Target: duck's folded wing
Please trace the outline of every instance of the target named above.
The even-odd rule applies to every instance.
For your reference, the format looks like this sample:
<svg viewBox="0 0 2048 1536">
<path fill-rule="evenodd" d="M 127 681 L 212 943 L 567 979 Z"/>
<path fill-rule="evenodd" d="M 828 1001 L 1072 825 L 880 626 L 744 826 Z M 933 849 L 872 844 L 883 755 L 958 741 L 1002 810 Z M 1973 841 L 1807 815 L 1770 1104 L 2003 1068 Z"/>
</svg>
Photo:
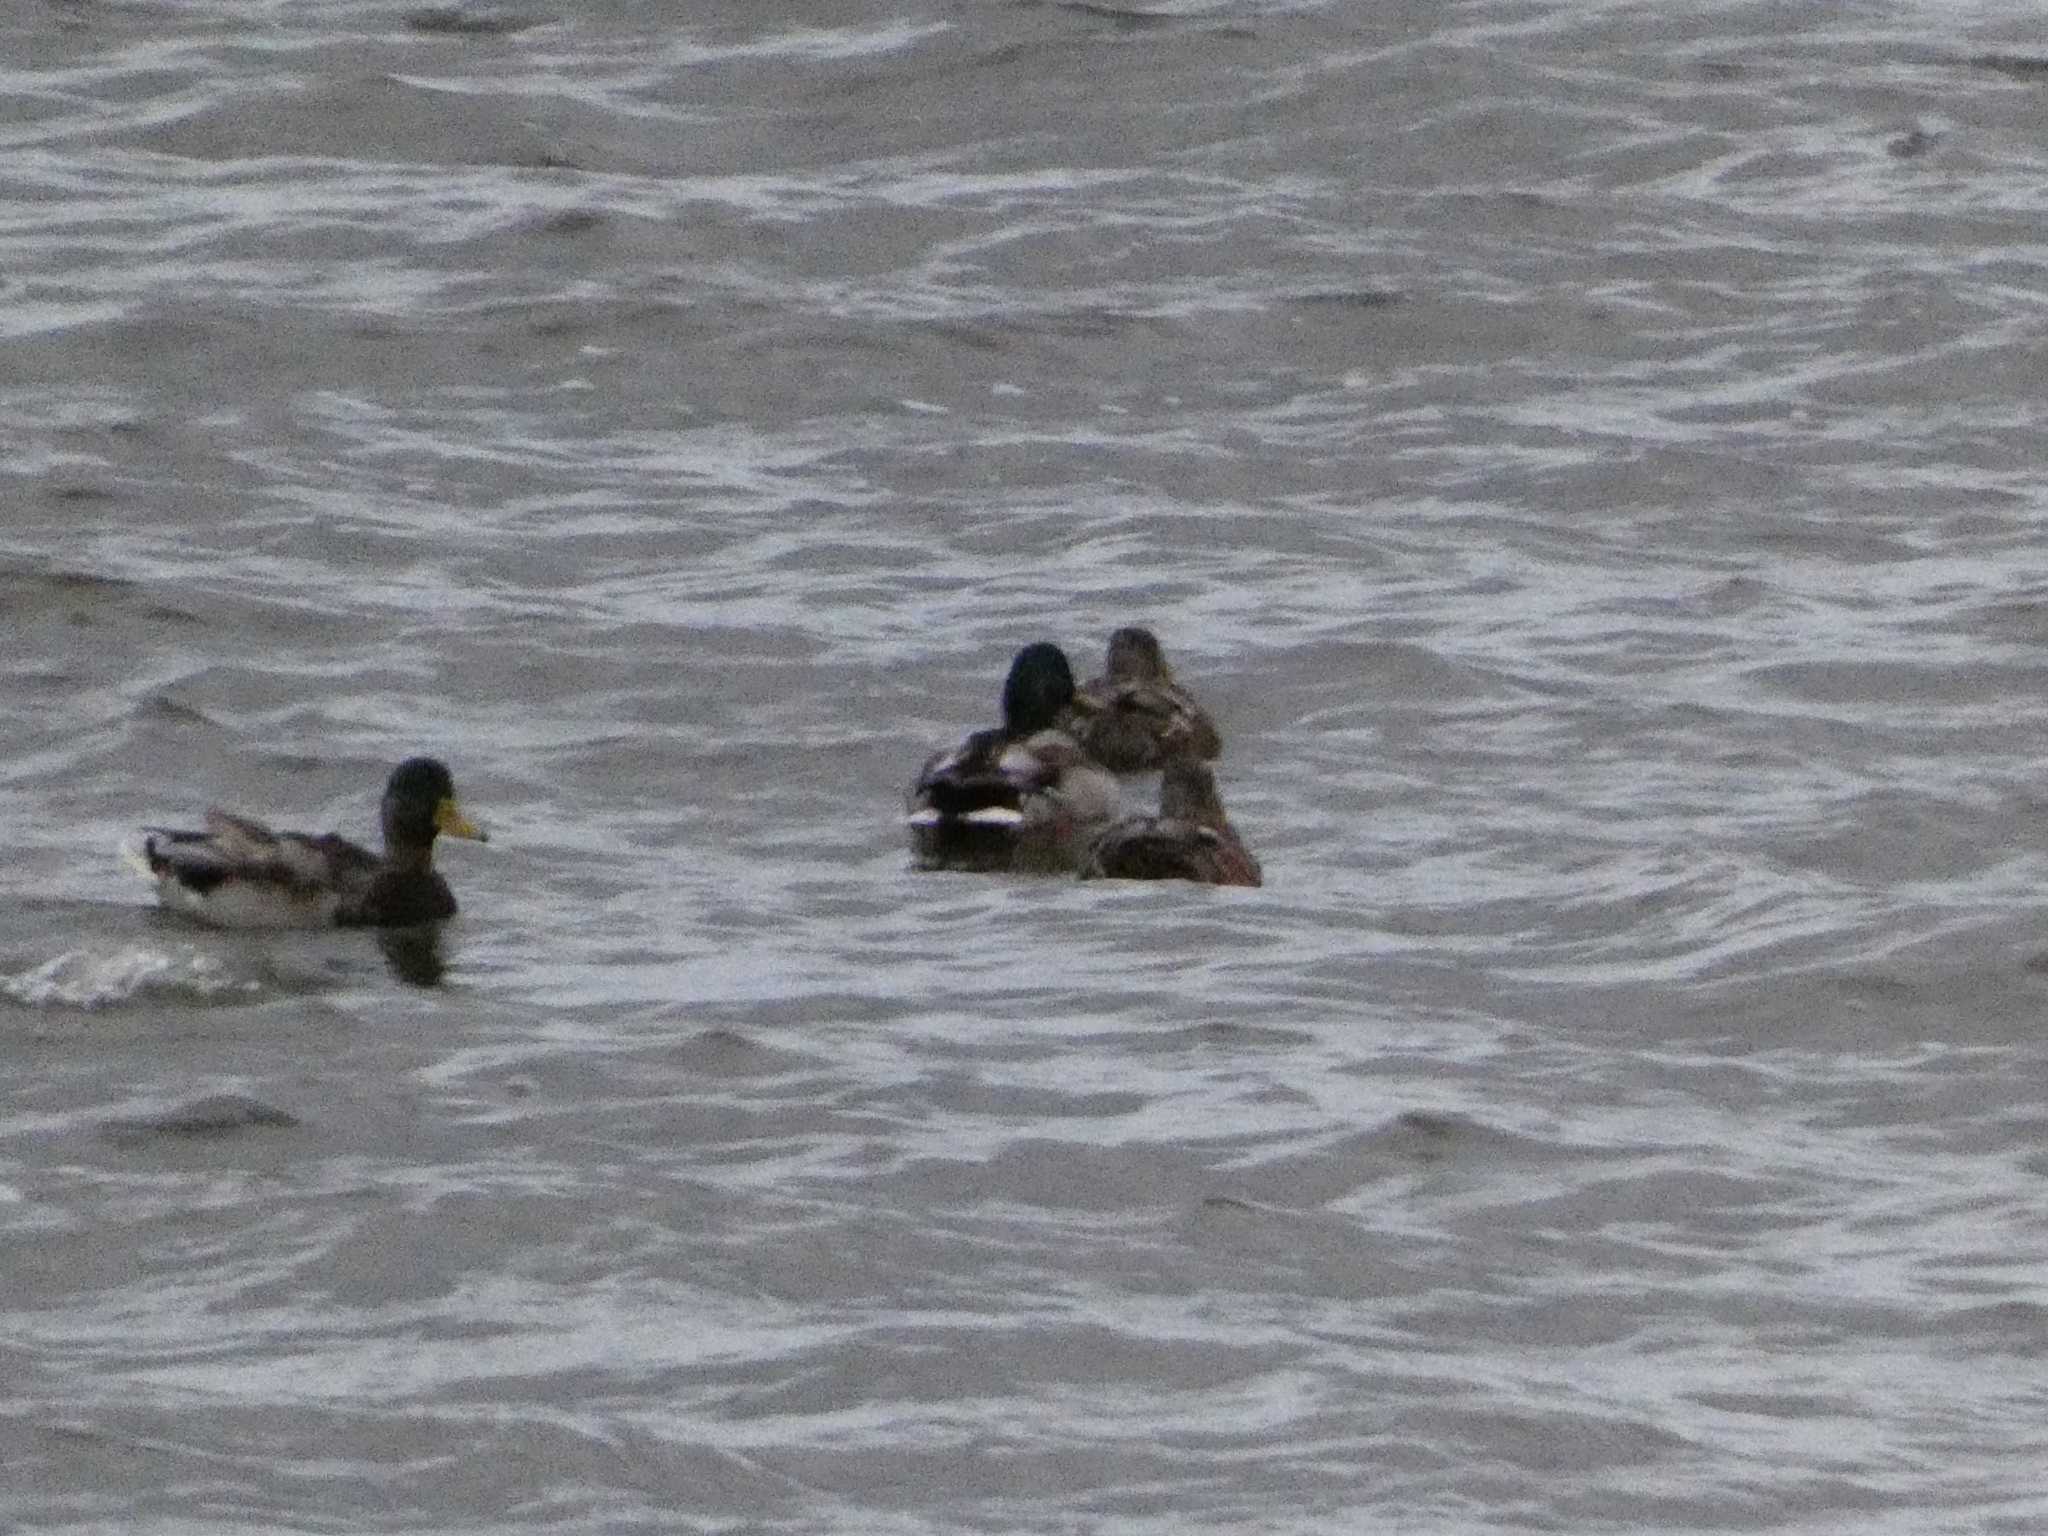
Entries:
<svg viewBox="0 0 2048 1536">
<path fill-rule="evenodd" d="M 145 850 L 152 869 L 199 890 L 230 880 L 276 884 L 299 889 L 342 888 L 369 878 L 378 861 L 366 850 L 340 836 L 279 833 L 254 820 L 216 809 L 207 812 L 205 831 L 146 828 Z"/>
<path fill-rule="evenodd" d="M 278 835 L 284 854 L 294 871 L 316 882 L 344 890 L 355 888 L 373 878 L 383 867 L 378 857 L 367 849 L 336 834 L 309 835 L 287 833 Z"/>
<path fill-rule="evenodd" d="M 1072 721 L 1074 732 L 1088 753 L 1117 773 L 1155 771 L 1176 754 L 1189 754 L 1206 760 L 1221 752 L 1221 736 L 1205 711 L 1175 685 L 1150 682 L 1112 682 L 1100 680 L 1076 700 Z"/>
<path fill-rule="evenodd" d="M 1263 878 L 1257 861 L 1234 835 L 1192 822 L 1169 817 L 1135 816 L 1112 825 L 1094 844 L 1081 872 L 1083 878 L 1182 880 L 1219 885 L 1260 886 Z"/>
<path fill-rule="evenodd" d="M 214 808 L 207 811 L 205 836 L 211 844 L 214 855 L 225 863 L 262 864 L 272 859 L 279 840 L 278 835 L 261 822 Z"/>
<path fill-rule="evenodd" d="M 211 832 L 157 827 L 143 827 L 139 865 L 146 874 L 158 878 L 170 878 L 195 890 L 205 891 L 229 878 L 235 870 L 235 863 L 218 844 Z M 135 857 L 132 844 L 128 856 Z"/>
<path fill-rule="evenodd" d="M 1212 830 L 1187 822 L 1147 815 L 1130 817 L 1112 825 L 1096 841 L 1082 870 L 1083 878 L 1214 881 L 1216 861 L 1221 839 Z"/>
<path fill-rule="evenodd" d="M 936 825 L 943 822 L 960 821 L 992 825 L 1014 823 L 1022 819 L 1022 800 L 1032 787 L 1036 770 L 1021 762 L 1011 763 L 1012 752 L 1003 751 L 994 733 L 979 733 L 952 751 L 934 756 L 925 766 L 911 792 L 908 817 L 912 825 Z"/>
</svg>

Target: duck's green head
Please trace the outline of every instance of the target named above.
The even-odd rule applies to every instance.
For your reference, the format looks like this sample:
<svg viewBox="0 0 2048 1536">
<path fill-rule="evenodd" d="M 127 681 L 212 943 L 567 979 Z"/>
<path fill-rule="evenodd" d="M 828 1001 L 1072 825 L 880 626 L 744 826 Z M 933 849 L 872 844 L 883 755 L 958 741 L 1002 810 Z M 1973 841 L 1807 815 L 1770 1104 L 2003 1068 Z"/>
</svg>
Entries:
<svg viewBox="0 0 2048 1536">
<path fill-rule="evenodd" d="M 1011 736 L 1025 736 L 1052 726 L 1074 697 L 1074 682 L 1068 659 L 1060 647 L 1052 642 L 1036 642 L 1021 649 L 1014 659 L 1003 690 L 1002 703 L 1005 729 Z"/>
<path fill-rule="evenodd" d="M 400 764 L 391 774 L 382 802 L 382 819 L 387 845 L 423 848 L 431 844 L 437 834 L 483 841 L 487 835 L 465 816 L 457 801 L 451 773 L 438 759 L 417 756 Z"/>
</svg>

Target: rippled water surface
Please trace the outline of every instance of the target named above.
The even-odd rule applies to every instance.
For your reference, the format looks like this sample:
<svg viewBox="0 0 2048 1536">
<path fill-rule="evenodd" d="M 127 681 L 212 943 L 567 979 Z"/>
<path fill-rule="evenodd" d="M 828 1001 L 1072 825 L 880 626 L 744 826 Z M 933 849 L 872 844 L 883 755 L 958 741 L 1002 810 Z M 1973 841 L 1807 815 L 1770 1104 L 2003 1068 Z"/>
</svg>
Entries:
<svg viewBox="0 0 2048 1536">
<path fill-rule="evenodd" d="M 2048 1523 L 2047 1014 L 2043 316 L 2048 314 L 2048 58 L 2032 8 L 1887 4 L 839 3 L 424 10 L 380 3 L 65 3 L 0 19 L 0 818 L 0 1524 L 73 1531 L 2036 1532 Z M 1053 637 L 1090 671 L 1112 626 L 1150 622 L 1225 731 L 1222 791 L 1268 874 L 1259 891 L 911 873 L 901 791 L 926 752 L 989 720 L 1010 653 Z M 494 841 L 440 852 L 464 905 L 439 986 L 412 985 L 367 935 L 221 935 L 156 913 L 116 851 L 138 821 L 190 822 L 210 804 L 368 836 L 384 772 L 410 751 L 443 754 Z"/>
</svg>

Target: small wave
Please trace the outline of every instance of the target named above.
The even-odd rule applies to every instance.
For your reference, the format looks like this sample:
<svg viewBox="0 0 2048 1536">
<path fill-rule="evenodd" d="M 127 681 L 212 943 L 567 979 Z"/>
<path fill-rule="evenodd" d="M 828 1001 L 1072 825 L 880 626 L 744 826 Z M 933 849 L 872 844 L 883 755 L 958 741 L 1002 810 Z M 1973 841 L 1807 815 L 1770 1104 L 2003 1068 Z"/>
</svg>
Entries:
<svg viewBox="0 0 2048 1536">
<path fill-rule="evenodd" d="M 221 1094 L 200 1099 L 149 1115 L 113 1118 L 102 1125 L 102 1135 L 119 1144 L 132 1145 L 158 1138 L 223 1138 L 256 1128 L 295 1128 L 301 1123 L 296 1115 L 273 1105 L 240 1094 Z"/>
<path fill-rule="evenodd" d="M 117 948 L 82 948 L 70 950 L 0 982 L 0 995 L 25 1007 L 98 1009 L 115 1006 L 143 997 L 205 1001 L 246 996 L 261 989 L 260 982 L 231 968 L 220 957 L 193 946 L 163 947 L 130 945 Z"/>
</svg>

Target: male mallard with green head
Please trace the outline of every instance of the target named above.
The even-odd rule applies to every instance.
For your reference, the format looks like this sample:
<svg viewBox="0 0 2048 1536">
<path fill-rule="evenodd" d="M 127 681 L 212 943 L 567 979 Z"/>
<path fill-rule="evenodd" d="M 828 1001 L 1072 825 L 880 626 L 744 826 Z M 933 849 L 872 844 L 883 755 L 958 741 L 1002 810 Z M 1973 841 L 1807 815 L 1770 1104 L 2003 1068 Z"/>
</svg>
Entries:
<svg viewBox="0 0 2048 1536">
<path fill-rule="evenodd" d="M 1075 869 L 1096 833 L 1116 814 L 1116 781 L 1055 724 L 1075 698 L 1072 671 L 1063 650 L 1048 641 L 1020 649 L 1012 663 L 1002 694 L 1003 725 L 974 733 L 953 750 L 934 755 L 924 766 L 909 792 L 907 817 L 915 866 L 924 869 L 1051 872 Z"/>
<path fill-rule="evenodd" d="M 1212 719 L 1175 680 L 1156 634 L 1140 625 L 1116 629 L 1108 641 L 1104 674 L 1079 689 L 1067 725 L 1088 754 L 1118 775 L 1157 771 L 1178 754 L 1211 760 L 1220 754 L 1222 742 Z"/>
<path fill-rule="evenodd" d="M 215 809 L 208 812 L 203 832 L 145 828 L 139 861 L 165 906 L 222 926 L 407 926 L 447 919 L 458 909 L 451 889 L 432 864 L 433 844 L 438 834 L 481 841 L 487 836 L 460 811 L 449 770 L 436 759 L 415 756 L 391 773 L 381 804 L 384 851 L 381 857 L 338 835 L 274 831 L 260 823 Z"/>
<path fill-rule="evenodd" d="M 1176 879 L 1220 885 L 1261 886 L 1260 863 L 1247 849 L 1227 817 L 1210 767 L 1186 754 L 1168 762 L 1162 776 L 1159 814 L 1127 817 L 1111 826 L 1097 839 L 1080 871 L 1081 878 Z"/>
</svg>

